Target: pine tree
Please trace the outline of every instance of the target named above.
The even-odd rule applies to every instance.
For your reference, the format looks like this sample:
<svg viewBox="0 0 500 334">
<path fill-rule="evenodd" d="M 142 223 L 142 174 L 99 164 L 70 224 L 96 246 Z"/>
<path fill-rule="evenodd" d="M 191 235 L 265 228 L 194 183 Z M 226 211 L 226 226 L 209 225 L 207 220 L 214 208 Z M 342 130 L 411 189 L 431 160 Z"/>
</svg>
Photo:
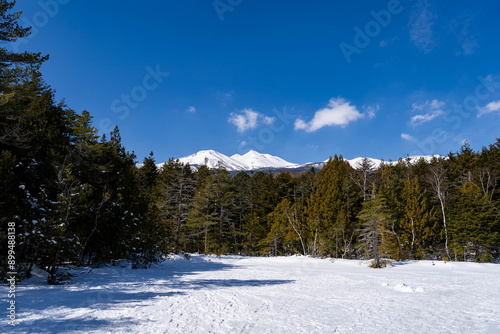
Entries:
<svg viewBox="0 0 500 334">
<path fill-rule="evenodd" d="M 391 233 L 388 228 L 392 219 L 387 207 L 385 199 L 373 189 L 370 199 L 364 203 L 361 211 L 358 216 L 361 226 L 359 233 L 359 240 L 358 247 L 368 256 L 373 258 L 373 266 L 380 269 L 383 265 L 382 258 L 386 253 L 385 244 Z"/>
<path fill-rule="evenodd" d="M 188 219 L 187 226 L 191 232 L 191 238 L 192 240 L 196 236 L 202 237 L 194 242 L 191 240 L 191 243 L 195 245 L 192 249 L 198 252 L 207 254 L 215 249 L 213 238 L 211 232 L 218 223 L 217 220 L 217 213 L 214 209 L 213 200 L 214 202 L 214 192 L 213 194 L 214 182 L 212 176 L 214 172 L 209 170 L 206 166 L 201 166 L 196 176 L 196 189 Z"/>
<path fill-rule="evenodd" d="M 160 245 L 163 240 L 163 236 L 161 233 L 161 228 L 158 209 L 156 205 L 157 199 L 157 195 L 154 190 L 157 181 L 158 173 L 158 169 L 155 163 L 156 162 L 152 151 L 149 156 L 144 158 L 142 166 L 137 170 L 136 177 L 140 191 L 138 198 L 138 209 L 141 215 L 141 219 L 138 225 L 134 244 L 137 250 L 137 255 L 134 260 L 134 266 L 138 268 L 141 267 L 146 267 L 151 263 L 158 261 L 162 252 Z"/>
<path fill-rule="evenodd" d="M 353 213 L 357 199 L 355 194 L 352 190 L 351 182 L 348 177 L 349 165 L 342 157 L 335 156 L 332 160 L 332 157 L 318 174 L 317 185 L 317 189 L 310 199 L 310 203 L 308 211 L 309 227 L 310 231 L 318 230 L 319 246 L 319 251 L 324 254 L 328 254 L 337 257 L 343 257 L 348 256 L 351 249 L 351 244 L 355 230 L 355 224 Z"/>
<path fill-rule="evenodd" d="M 246 219 L 250 211 L 251 203 L 251 194 L 252 180 L 248 173 L 241 171 L 232 178 L 232 182 L 234 186 L 235 195 L 235 207 L 233 219 L 234 219 L 234 223 L 232 226 L 232 231 L 233 246 L 238 254 L 239 253 L 244 252 L 244 245 L 249 236 L 249 231 L 245 229 L 246 223 Z"/>
<path fill-rule="evenodd" d="M 184 165 L 177 160 L 170 159 L 163 167 L 158 177 L 158 186 L 159 198 L 156 204 L 160 210 L 160 214 L 167 230 L 171 231 L 172 239 L 173 252 L 176 253 L 180 251 L 181 234 L 183 226 L 186 222 L 189 212 L 194 190 L 194 177 L 188 164 Z"/>
<path fill-rule="evenodd" d="M 270 247 L 275 255 L 281 254 L 300 253 L 307 255 L 305 235 L 307 233 L 305 230 L 306 226 L 302 223 L 297 213 L 297 203 L 292 204 L 286 197 L 276 208 L 273 212 L 268 215 L 271 223 L 271 228 L 266 241 L 270 243 Z"/>
<path fill-rule="evenodd" d="M 22 124 L 22 120 L 26 117 L 26 107 L 38 94 L 42 85 L 40 77 L 39 69 L 43 62 L 47 60 L 49 56 L 43 56 L 39 53 L 34 53 L 28 52 L 20 53 L 7 50 L 5 47 L 0 47 L 0 143 L 14 147 L 27 147 L 26 142 L 30 142 L 30 138 Z M 17 41 L 15 40 L 29 36 L 31 29 L 30 27 L 21 27 L 18 22 L 22 11 L 10 13 L 17 1 L 0 0 L 0 44 Z"/>
<path fill-rule="evenodd" d="M 375 164 L 371 160 L 367 158 L 363 158 L 358 164 L 353 172 L 351 172 L 351 177 L 354 181 L 360 188 L 363 194 L 363 201 L 366 201 L 367 193 L 370 181 L 370 176 L 372 176 L 375 168 L 374 169 Z"/>
<path fill-rule="evenodd" d="M 500 221 L 496 209 L 490 202 L 488 196 L 484 194 L 478 186 L 471 182 L 466 182 L 460 189 L 458 197 L 454 201 L 452 215 L 453 219 L 450 228 L 453 240 L 460 245 L 463 250 L 464 262 L 467 258 L 467 254 L 472 255 L 475 261 L 479 261 L 483 258 L 490 259 L 492 251 L 496 251 L 500 241 Z"/>
<path fill-rule="evenodd" d="M 431 166 L 427 177 L 427 181 L 431 184 L 433 190 L 436 196 L 439 201 L 441 212 L 443 224 L 443 229 L 445 240 L 445 250 L 446 258 L 450 259 L 449 245 L 448 224 L 446 210 L 447 212 L 447 208 L 448 190 L 449 186 L 446 174 L 446 171 L 443 166 L 443 161 L 438 161 L 437 164 Z"/>
<path fill-rule="evenodd" d="M 156 184 L 159 171 L 155 163 L 154 155 L 152 151 L 151 151 L 148 157 L 144 158 L 143 165 L 139 168 L 138 175 L 139 181 L 141 186 L 145 192 L 151 193 L 154 186 Z"/>
<path fill-rule="evenodd" d="M 260 170 L 251 176 L 250 201 L 250 206 L 249 211 L 245 218 L 244 230 L 247 231 L 247 237 L 244 243 L 244 251 L 249 254 L 264 254 L 268 253 L 267 244 L 264 240 L 269 232 L 270 226 L 268 219 L 268 214 L 272 212 L 278 203 L 277 189 L 275 183 L 274 177 L 271 173 L 267 174 Z"/>
<path fill-rule="evenodd" d="M 404 188 L 402 194 L 402 204 L 404 212 L 404 217 L 400 225 L 401 227 L 400 240 L 403 251 L 408 257 L 413 259 L 418 258 L 424 258 L 427 246 L 427 242 L 431 236 L 435 213 L 434 209 L 429 206 L 425 197 L 425 193 L 421 188 L 416 178 L 408 178 L 404 183 Z"/>
</svg>

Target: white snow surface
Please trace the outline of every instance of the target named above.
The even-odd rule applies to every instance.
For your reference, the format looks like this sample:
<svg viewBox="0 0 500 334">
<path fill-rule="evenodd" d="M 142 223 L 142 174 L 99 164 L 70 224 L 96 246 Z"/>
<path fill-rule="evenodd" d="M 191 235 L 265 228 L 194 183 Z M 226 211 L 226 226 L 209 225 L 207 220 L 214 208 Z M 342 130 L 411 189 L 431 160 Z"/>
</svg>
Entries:
<svg viewBox="0 0 500 334">
<path fill-rule="evenodd" d="M 199 166 L 206 164 L 208 168 L 217 168 L 220 162 L 222 166 L 229 171 L 251 170 L 263 168 L 275 168 L 298 167 L 299 165 L 288 162 L 281 158 L 267 154 L 262 154 L 252 150 L 243 155 L 236 154 L 230 157 L 213 150 L 203 150 L 189 156 L 178 159 L 181 163 Z"/>
<path fill-rule="evenodd" d="M 417 163 L 420 159 L 424 159 L 427 163 L 431 162 L 434 157 L 437 158 L 443 157 L 439 155 L 417 155 L 415 156 L 410 156 L 405 158 L 401 158 L 406 162 L 409 162 L 409 164 L 413 164 Z M 364 158 L 362 157 L 358 157 L 358 158 L 347 160 L 350 165 L 354 168 L 358 168 L 361 165 Z M 372 164 L 374 170 L 378 169 L 382 163 L 382 160 L 379 159 L 369 158 L 368 159 Z M 394 165 L 399 161 L 384 161 L 384 164 Z"/>
<path fill-rule="evenodd" d="M 291 163 L 281 158 L 267 154 L 262 154 L 253 150 L 251 150 L 243 155 L 236 154 L 230 157 L 237 161 L 246 166 L 247 166 L 247 169 L 257 169 L 269 167 L 278 168 L 292 168 L 297 167 L 300 165 Z"/>
<path fill-rule="evenodd" d="M 356 169 L 357 168 L 361 165 L 364 158 L 362 157 L 358 157 L 358 158 L 347 160 L 351 167 Z M 374 170 L 378 169 L 380 166 L 382 162 L 382 161 L 378 159 L 368 158 L 369 160 L 372 164 Z"/>
<path fill-rule="evenodd" d="M 220 162 L 223 165 L 221 166 L 225 168 L 229 171 L 238 170 L 242 170 L 246 169 L 246 166 L 231 158 L 221 153 L 217 152 L 213 150 L 204 150 L 196 153 L 192 155 L 178 159 L 183 164 L 197 165 L 201 166 L 206 164 L 208 168 L 217 168 Z"/>
<path fill-rule="evenodd" d="M 93 269 L 89 274 L 89 268 L 79 269 L 69 285 L 47 286 L 40 272 L 17 285 L 16 298 L 18 325 L 12 328 L 4 319 L 0 326 L 0 332 L 29 333 L 271 333 L 489 333 L 500 333 L 500 265 L 495 264 L 419 261 L 397 262 L 393 266 L 382 269 L 369 268 L 369 261 L 319 259 L 301 256 L 272 258 L 258 257 L 193 255 L 189 261 L 178 255 L 148 269 L 132 269 L 126 264 Z M 8 287 L 0 287 L 3 311 L 6 317 Z"/>
</svg>

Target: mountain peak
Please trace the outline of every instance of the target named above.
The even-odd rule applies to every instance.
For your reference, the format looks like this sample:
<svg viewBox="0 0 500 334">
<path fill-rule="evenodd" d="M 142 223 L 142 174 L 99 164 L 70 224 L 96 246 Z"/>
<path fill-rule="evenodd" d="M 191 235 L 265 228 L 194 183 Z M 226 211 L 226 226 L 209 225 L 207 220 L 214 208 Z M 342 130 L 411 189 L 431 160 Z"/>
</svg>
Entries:
<svg viewBox="0 0 500 334">
<path fill-rule="evenodd" d="M 308 168 L 314 168 L 321 169 L 328 161 L 304 164 L 302 165 L 291 163 L 279 157 L 268 154 L 264 154 L 253 150 L 249 151 L 243 155 L 235 154 L 229 157 L 219 152 L 212 150 L 203 150 L 186 157 L 180 158 L 179 161 L 184 164 L 188 163 L 194 168 L 198 168 L 205 165 L 209 168 L 218 168 L 219 164 L 228 171 L 244 171 L 273 169 L 275 170 Z M 421 159 L 429 161 L 434 157 L 440 156 L 412 156 L 407 158 L 410 164 L 414 163 Z M 358 168 L 365 158 L 360 157 L 346 161 L 354 168 Z M 378 169 L 383 160 L 368 158 L 372 169 Z"/>
<path fill-rule="evenodd" d="M 283 159 L 269 154 L 263 154 L 253 150 L 249 150 L 246 154 L 242 155 L 234 155 L 232 158 L 245 165 L 251 170 L 257 169 L 270 168 L 284 168 L 298 166 Z"/>
<path fill-rule="evenodd" d="M 264 155 L 254 150 L 250 150 L 245 154 L 242 156 L 251 155 Z"/>
<path fill-rule="evenodd" d="M 291 163 L 281 158 L 267 154 L 263 154 L 253 150 L 248 151 L 245 155 L 236 154 L 230 157 L 213 150 L 203 150 L 186 157 L 180 158 L 179 161 L 183 163 L 188 163 L 193 166 L 201 166 L 206 164 L 208 168 L 217 168 L 220 162 L 223 168 L 227 169 L 228 171 L 251 170 L 270 168 L 282 168 L 299 166 L 299 165 Z"/>
</svg>

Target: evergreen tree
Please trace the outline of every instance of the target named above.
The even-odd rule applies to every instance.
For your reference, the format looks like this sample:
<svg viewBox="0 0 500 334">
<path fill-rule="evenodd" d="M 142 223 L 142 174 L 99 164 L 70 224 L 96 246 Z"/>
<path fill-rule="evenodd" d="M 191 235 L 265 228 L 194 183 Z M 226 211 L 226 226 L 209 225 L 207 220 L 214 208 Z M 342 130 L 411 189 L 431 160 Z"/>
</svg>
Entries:
<svg viewBox="0 0 500 334">
<path fill-rule="evenodd" d="M 491 260 L 491 251 L 496 252 L 500 241 L 500 222 L 497 210 L 490 202 L 488 196 L 484 194 L 478 186 L 471 182 L 466 182 L 460 190 L 458 196 L 454 201 L 452 215 L 453 219 L 450 228 L 453 240 L 459 245 L 463 251 L 464 262 L 467 259 L 467 255 L 471 255 L 476 262 L 482 259 Z M 456 249 L 455 258 L 460 251 Z"/>
<path fill-rule="evenodd" d="M 426 179 L 430 183 L 435 194 L 439 202 L 439 206 L 440 206 L 443 224 L 443 228 L 445 243 L 445 254 L 447 259 L 450 259 L 449 245 L 448 224 L 446 210 L 447 212 L 447 204 L 449 183 L 446 175 L 446 171 L 443 166 L 444 162 L 443 161 L 439 161 L 432 165 L 429 169 L 429 173 Z"/>
<path fill-rule="evenodd" d="M 244 251 L 249 254 L 264 254 L 268 253 L 268 244 L 264 241 L 269 231 L 270 225 L 268 219 L 268 214 L 272 212 L 277 204 L 279 199 L 277 195 L 277 190 L 274 178 L 271 173 L 266 174 L 260 170 L 251 176 L 250 206 L 249 211 L 245 218 L 244 230 L 247 231 L 247 237 L 244 243 Z"/>
<path fill-rule="evenodd" d="M 313 231 L 318 230 L 319 244 L 319 249 L 321 253 L 331 255 L 337 257 L 341 256 L 344 257 L 349 255 L 355 230 L 355 224 L 353 213 L 357 200 L 357 196 L 353 193 L 351 184 L 348 176 L 348 172 L 350 167 L 346 161 L 341 157 L 335 156 L 332 160 L 332 157 L 318 174 L 317 189 L 310 199 L 308 214 L 310 230 Z"/>
<path fill-rule="evenodd" d="M 177 160 L 170 159 L 163 167 L 158 177 L 158 188 L 159 196 L 157 205 L 160 210 L 160 214 L 163 222 L 166 226 L 166 229 L 172 237 L 171 243 L 173 247 L 172 251 L 176 253 L 180 251 L 180 246 L 182 230 L 187 220 L 194 191 L 194 177 L 189 165 L 184 165 Z"/>
<path fill-rule="evenodd" d="M 233 215 L 234 223 L 232 226 L 232 230 L 233 246 L 236 252 L 239 253 L 244 252 L 245 242 L 249 237 L 249 231 L 245 229 L 246 223 L 251 207 L 251 197 L 252 180 L 248 173 L 241 171 L 232 178 L 232 182 L 234 186 L 235 209 Z"/>
<path fill-rule="evenodd" d="M 391 232 L 388 229 L 392 219 L 387 207 L 385 200 L 381 195 L 375 193 L 375 189 L 373 189 L 370 199 L 363 203 L 363 207 L 358 216 L 361 226 L 359 233 L 359 242 L 358 247 L 368 256 L 374 259 L 373 266 L 376 268 L 381 268 L 383 264 L 382 258 L 386 253 L 386 242 L 389 237 Z"/>
<path fill-rule="evenodd" d="M 425 258 L 425 251 L 429 250 L 428 240 L 430 239 L 435 216 L 435 212 L 433 208 L 429 207 L 425 196 L 425 192 L 421 189 L 416 178 L 410 178 L 404 181 L 404 188 L 402 194 L 402 203 L 404 211 L 404 217 L 400 224 L 401 228 L 400 241 L 404 256 L 414 259 Z"/>
<path fill-rule="evenodd" d="M 158 175 L 158 169 L 155 163 L 153 152 L 150 152 L 149 156 L 144 158 L 143 165 L 137 171 L 137 180 L 140 191 L 139 200 L 139 210 L 141 214 L 141 220 L 137 230 L 136 243 L 137 255 L 135 259 L 135 263 L 136 267 L 147 267 L 150 263 L 155 262 L 159 259 L 159 255 L 162 253 L 161 244 L 164 238 L 161 232 L 161 227 L 158 207 L 156 206 L 158 194 L 154 191 Z"/>
<path fill-rule="evenodd" d="M 270 248 L 275 255 L 282 254 L 287 255 L 291 253 L 302 253 L 303 255 L 307 255 L 305 235 L 305 227 L 302 223 L 297 213 L 297 203 L 293 204 L 287 199 L 285 198 L 269 216 L 271 227 L 267 239 L 270 244 Z"/>
<path fill-rule="evenodd" d="M 192 249 L 197 252 L 208 254 L 215 249 L 214 241 L 211 232 L 218 223 L 217 220 L 217 213 L 214 209 L 214 190 L 213 171 L 211 171 L 205 166 L 201 166 L 196 175 L 196 189 L 187 225 L 191 232 L 191 239 L 196 236 L 201 237 L 195 242 L 191 241 L 194 246 Z"/>
</svg>

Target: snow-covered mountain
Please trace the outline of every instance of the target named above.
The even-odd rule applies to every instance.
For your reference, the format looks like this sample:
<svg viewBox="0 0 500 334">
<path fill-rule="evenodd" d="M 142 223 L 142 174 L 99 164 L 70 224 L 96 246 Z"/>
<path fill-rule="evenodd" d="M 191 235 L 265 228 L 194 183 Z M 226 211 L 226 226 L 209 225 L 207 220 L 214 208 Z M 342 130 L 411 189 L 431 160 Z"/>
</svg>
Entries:
<svg viewBox="0 0 500 334">
<path fill-rule="evenodd" d="M 298 164 L 289 162 L 279 157 L 268 154 L 263 154 L 252 150 L 243 155 L 235 154 L 230 157 L 213 150 L 203 150 L 189 156 L 177 159 L 184 164 L 189 163 L 194 169 L 198 169 L 200 166 L 205 165 L 209 168 L 217 168 L 219 165 L 230 172 L 243 171 L 271 170 L 276 171 L 283 170 L 300 171 L 307 170 L 311 168 L 320 169 L 324 166 L 329 159 L 322 162 L 311 162 L 304 164 Z M 429 162 L 434 157 L 439 157 L 438 155 L 430 156 L 413 156 L 409 157 L 410 164 L 416 163 L 421 158 Z M 364 158 L 359 157 L 347 161 L 353 168 L 357 168 L 362 162 Z M 368 158 L 372 164 L 374 170 L 381 166 L 382 160 L 377 159 Z M 158 167 L 160 167 L 164 164 L 159 164 Z"/>
<path fill-rule="evenodd" d="M 411 164 L 417 163 L 422 157 L 426 162 L 430 162 L 433 158 L 434 157 L 438 158 L 442 156 L 438 155 L 431 155 L 423 156 L 417 155 L 419 156 L 412 156 L 405 158 L 402 159 L 405 161 L 409 161 L 410 165 Z M 365 158 L 361 157 L 358 157 L 358 158 L 347 160 L 351 166 L 351 167 L 356 168 L 360 166 Z M 374 170 L 379 168 L 382 163 L 382 160 L 370 158 L 367 159 L 371 162 L 372 167 Z M 385 161 L 383 162 L 386 164 L 394 164 L 398 162 L 396 161 L 391 161 L 393 162 Z"/>
<path fill-rule="evenodd" d="M 351 166 L 351 167 L 356 168 L 362 164 L 364 158 L 362 157 L 358 157 L 358 158 L 347 160 Z M 378 159 L 368 158 L 371 163 L 371 164 L 373 167 L 373 169 L 378 169 L 382 161 Z"/>
<path fill-rule="evenodd" d="M 210 168 L 217 168 L 220 162 L 222 167 L 229 171 L 254 170 L 269 168 L 293 168 L 298 167 L 301 165 L 291 163 L 281 158 L 267 154 L 262 154 L 252 150 L 243 155 L 236 154 L 230 157 L 218 152 L 211 150 L 204 150 L 189 156 L 178 159 L 180 162 L 185 164 L 187 163 L 196 168 L 200 166 L 205 165 Z"/>
<path fill-rule="evenodd" d="M 221 153 L 217 152 L 213 150 L 203 150 L 196 153 L 186 157 L 180 158 L 179 161 L 184 164 L 190 163 L 189 164 L 194 167 L 205 165 L 209 168 L 217 168 L 220 162 L 222 167 L 229 171 L 242 170 L 247 170 L 248 168 L 246 165 L 241 163 L 237 160 L 229 157 Z"/>
<path fill-rule="evenodd" d="M 252 150 L 243 155 L 235 154 L 230 158 L 239 162 L 243 165 L 247 166 L 247 169 L 253 170 L 257 169 L 266 168 L 292 168 L 299 167 L 300 165 L 289 162 L 281 158 L 267 154 L 262 154 L 253 150 Z"/>
</svg>

